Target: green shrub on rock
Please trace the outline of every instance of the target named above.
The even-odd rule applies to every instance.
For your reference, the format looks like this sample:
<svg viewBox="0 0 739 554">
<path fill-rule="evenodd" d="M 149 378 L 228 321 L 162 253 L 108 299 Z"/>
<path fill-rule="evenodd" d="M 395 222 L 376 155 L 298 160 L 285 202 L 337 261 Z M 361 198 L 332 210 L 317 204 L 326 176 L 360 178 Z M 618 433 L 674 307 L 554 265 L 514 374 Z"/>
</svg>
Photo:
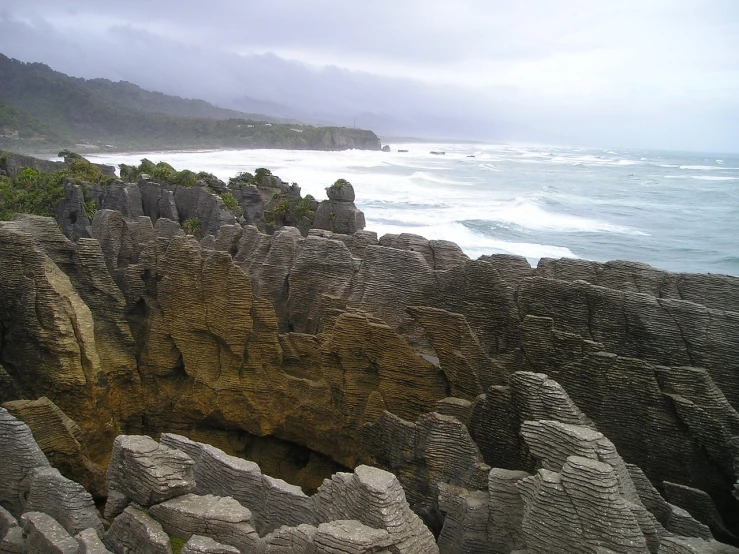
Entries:
<svg viewBox="0 0 739 554">
<path fill-rule="evenodd" d="M 185 230 L 188 235 L 195 235 L 199 232 L 201 228 L 201 224 L 199 218 L 190 218 L 184 222 L 183 226 Z"/>
</svg>

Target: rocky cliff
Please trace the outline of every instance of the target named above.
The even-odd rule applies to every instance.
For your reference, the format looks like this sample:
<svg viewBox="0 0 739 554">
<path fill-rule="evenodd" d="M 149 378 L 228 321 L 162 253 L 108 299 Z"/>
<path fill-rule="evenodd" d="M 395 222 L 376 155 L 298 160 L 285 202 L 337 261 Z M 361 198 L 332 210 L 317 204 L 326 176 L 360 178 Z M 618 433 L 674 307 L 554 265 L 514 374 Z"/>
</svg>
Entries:
<svg viewBox="0 0 739 554">
<path fill-rule="evenodd" d="M 46 506 L 44 483 L 63 478 L 81 483 L 98 498 L 107 497 L 106 515 L 113 521 L 102 540 L 112 552 L 125 552 L 132 531 L 162 542 L 160 527 L 184 538 L 199 536 L 249 552 L 208 527 L 209 513 L 229 512 L 242 538 L 269 552 L 496 552 L 729 552 L 739 530 L 736 488 L 739 453 L 739 279 L 717 275 L 670 274 L 638 263 L 544 260 L 534 269 L 522 258 L 495 255 L 470 261 L 455 244 L 411 235 L 385 236 L 283 226 L 268 234 L 223 208 L 223 200 L 207 183 L 185 190 L 145 180 L 100 189 L 94 218 L 69 240 L 52 219 L 20 214 L 0 227 L 0 399 L 7 408 L 0 439 L 18 458 L 6 457 L 11 486 L 0 498 L 28 542 L 54 525 L 35 513 L 46 513 L 71 536 L 83 531 Z M 151 457 L 182 477 L 159 488 L 141 473 Z M 27 505 L 19 491 L 37 472 L 49 473 L 47 458 L 64 475 L 38 478 L 38 502 Z M 228 481 L 247 471 L 256 484 L 241 493 Z M 372 511 L 364 498 L 392 498 L 392 509 Z M 353 202 L 354 191 L 334 189 L 328 202 Z M 179 222 L 198 217 L 201 232 L 187 235 Z M 253 463 L 304 490 L 263 476 Z M 206 539 L 191 539 L 190 551 L 207 551 Z M 39 447 L 28 447 L 31 432 Z M 107 482 L 99 476 L 108 463 Z"/>
</svg>

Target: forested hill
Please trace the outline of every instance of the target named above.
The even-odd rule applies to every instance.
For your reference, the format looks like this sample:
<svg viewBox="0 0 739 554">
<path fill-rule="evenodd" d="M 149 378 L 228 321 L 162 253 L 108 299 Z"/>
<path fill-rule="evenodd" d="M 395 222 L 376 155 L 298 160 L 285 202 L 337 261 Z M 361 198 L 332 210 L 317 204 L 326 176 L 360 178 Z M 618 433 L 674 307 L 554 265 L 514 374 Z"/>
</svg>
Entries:
<svg viewBox="0 0 739 554">
<path fill-rule="evenodd" d="M 24 63 L 0 54 L 0 102 L 23 113 L 13 113 L 14 120 L 25 119 L 29 124 L 10 128 L 9 132 L 0 132 L 0 145 L 25 149 L 52 146 L 58 137 L 59 146 L 66 146 L 69 142 L 84 143 L 100 147 L 109 144 L 118 149 L 185 148 L 217 148 L 221 147 L 330 149 L 359 148 L 379 149 L 379 140 L 373 132 L 354 129 L 308 127 L 258 114 L 249 114 L 220 108 L 201 100 L 186 99 L 145 90 L 134 84 L 100 79 L 87 80 L 68 76 L 39 63 Z M 43 132 L 35 128 L 44 125 Z"/>
</svg>

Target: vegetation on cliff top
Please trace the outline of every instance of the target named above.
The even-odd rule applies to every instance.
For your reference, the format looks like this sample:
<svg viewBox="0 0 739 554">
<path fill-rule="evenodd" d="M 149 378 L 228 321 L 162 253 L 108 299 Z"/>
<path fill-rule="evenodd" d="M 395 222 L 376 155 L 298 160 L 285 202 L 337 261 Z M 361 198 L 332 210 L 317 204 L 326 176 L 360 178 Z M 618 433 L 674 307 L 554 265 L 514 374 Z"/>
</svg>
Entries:
<svg viewBox="0 0 739 554">
<path fill-rule="evenodd" d="M 99 167 L 82 158 L 70 159 L 69 168 L 51 172 L 41 172 L 31 168 L 24 168 L 16 177 L 0 176 L 0 220 L 10 220 L 14 213 L 27 213 L 53 217 L 57 206 L 63 194 L 64 182 L 69 179 L 76 182 L 101 183 L 111 182 L 113 178 L 102 173 Z"/>
<path fill-rule="evenodd" d="M 201 180 L 223 201 L 223 206 L 238 218 L 245 214 L 235 194 L 237 187 L 248 185 L 259 189 L 263 199 L 264 231 L 271 232 L 282 226 L 295 226 L 305 230 L 311 227 L 319 203 L 311 194 L 301 196 L 298 183 L 286 184 L 269 170 L 262 167 L 255 169 L 254 173 L 242 172 L 229 179 L 228 185 L 212 174 L 185 169 L 179 171 L 166 162 L 154 162 L 144 157 L 138 166 L 123 164 L 119 165 L 121 180 L 135 183 L 143 175 L 148 175 L 153 181 L 174 186 L 192 187 Z M 25 167 L 14 177 L 0 174 L 0 220 L 10 220 L 15 212 L 54 217 L 57 206 L 63 195 L 65 180 L 71 180 L 77 183 L 104 184 L 112 181 L 116 177 L 104 174 L 100 167 L 91 163 L 74 151 L 64 150 L 58 153 L 67 162 L 68 168 L 47 172 Z M 183 228 L 188 234 L 198 236 L 201 230 L 201 222 L 197 217 L 182 222 Z M 98 207 L 94 200 L 85 203 L 88 219 L 92 219 Z M 4 156 L 23 159 L 26 164 L 35 159 L 5 153 L 0 156 L 0 170 L 4 167 Z M 340 178 L 332 186 L 342 185 L 349 182 Z M 332 224 L 336 217 L 332 215 Z"/>
</svg>

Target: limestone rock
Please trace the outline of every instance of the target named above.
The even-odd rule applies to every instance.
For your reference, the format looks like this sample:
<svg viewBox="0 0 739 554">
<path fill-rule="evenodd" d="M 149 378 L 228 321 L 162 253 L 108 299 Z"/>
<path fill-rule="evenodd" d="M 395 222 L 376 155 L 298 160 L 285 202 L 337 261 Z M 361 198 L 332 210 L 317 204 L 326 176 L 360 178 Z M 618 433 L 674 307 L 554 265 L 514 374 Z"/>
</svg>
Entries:
<svg viewBox="0 0 739 554">
<path fill-rule="evenodd" d="M 263 232 L 267 230 L 264 217 L 264 202 L 257 186 L 246 184 L 230 185 L 231 193 L 236 199 L 242 211 L 246 224 L 254 226 Z"/>
<path fill-rule="evenodd" d="M 295 527 L 282 526 L 264 537 L 264 543 L 265 547 L 264 554 L 312 554 L 315 552 L 313 540 L 318 529 L 314 526 L 302 524 Z"/>
<path fill-rule="evenodd" d="M 4 508 L 0 505 L 0 541 L 7 535 L 10 530 L 18 527 L 18 523 L 14 516 Z"/>
<path fill-rule="evenodd" d="M 8 401 L 24 398 L 18 386 L 13 378 L 0 363 L 0 405 Z"/>
<path fill-rule="evenodd" d="M 191 219 L 198 219 L 200 223 L 200 232 L 203 236 L 217 234 L 220 226 L 234 224 L 236 220 L 234 216 L 225 206 L 219 196 L 211 193 L 203 182 L 199 182 L 193 187 L 177 187 L 174 192 L 174 198 L 180 221 L 185 221 Z"/>
<path fill-rule="evenodd" d="M 174 220 L 162 217 L 157 220 L 154 226 L 154 233 L 156 237 L 171 238 L 177 236 L 184 236 L 184 232 L 181 226 Z"/>
<path fill-rule="evenodd" d="M 533 276 L 535 272 L 525 257 L 506 254 L 496 254 L 492 255 L 486 255 L 480 256 L 479 260 L 487 263 L 493 267 L 506 282 L 513 283 L 518 283 L 524 278 Z"/>
<path fill-rule="evenodd" d="M 301 241 L 292 263 L 289 274 L 285 276 L 286 284 L 289 288 L 289 295 L 287 299 L 287 320 L 289 329 L 307 333 L 317 333 L 323 318 L 324 298 L 344 298 L 348 291 L 353 273 L 352 255 L 346 245 L 338 241 L 310 236 Z"/>
<path fill-rule="evenodd" d="M 133 219 L 123 217 L 119 211 L 105 209 L 97 211 L 92 226 L 92 235 L 100 244 L 109 273 L 115 278 L 117 271 L 137 262 L 144 245 L 154 237 L 154 230 L 150 217 L 143 216 Z"/>
<path fill-rule="evenodd" d="M 29 554 L 78 554 L 78 544 L 66 530 L 49 515 L 38 512 L 27 512 L 21 518 L 20 522 L 23 528 L 23 534 L 26 539 L 25 552 Z"/>
<path fill-rule="evenodd" d="M 29 425 L 35 440 L 52 466 L 57 468 L 64 476 L 80 484 L 95 497 L 104 497 L 107 493 L 104 469 L 90 460 L 81 429 L 52 402 L 46 396 L 34 401 L 26 400 L 8 402 L 3 405 L 12 415 Z"/>
<path fill-rule="evenodd" d="M 353 203 L 355 200 L 355 192 L 353 186 L 349 182 L 345 181 L 337 181 L 337 184 L 326 188 L 326 192 L 329 199 L 330 200 L 338 202 L 344 202 Z"/>
<path fill-rule="evenodd" d="M 146 507 L 195 490 L 195 484 L 192 459 L 185 453 L 157 443 L 147 436 L 121 436 L 115 440 L 107 474 L 108 488 L 119 492 L 138 504 Z"/>
<path fill-rule="evenodd" d="M 16 419 L 5 408 L 0 408 L 0 453 L 0 475 L 4 476 L 0 482 L 0 504 L 16 517 L 21 515 L 24 504 L 21 483 L 35 468 L 49 468 L 49 463 L 34 440 L 30 428 L 24 423 Z"/>
<path fill-rule="evenodd" d="M 0 540 L 0 554 L 26 554 L 26 541 L 23 535 L 23 529 L 19 526 L 16 527 L 10 528 L 8 532 L 2 540 Z"/>
<path fill-rule="evenodd" d="M 120 180 L 116 180 L 108 186 L 103 198 L 102 208 L 119 212 L 124 219 L 134 219 L 145 215 L 142 203 L 142 197 L 140 189 L 136 184 L 128 183 L 124 183 Z"/>
<path fill-rule="evenodd" d="M 440 414 L 454 417 L 466 426 L 469 422 L 472 410 L 472 404 L 470 401 L 454 397 L 448 397 L 441 400 L 436 403 L 435 411 Z"/>
<path fill-rule="evenodd" d="M 0 224 L 0 277 L 0 316 L 6 328 L 2 352 L 3 363 L 26 398 L 48 397 L 82 429 L 92 459 L 107 457 L 118 426 L 132 423 L 141 413 L 141 391 L 134 353 L 134 341 L 124 313 L 125 303 L 120 291 L 107 271 L 103 254 L 96 240 L 82 238 L 75 244 L 64 237 L 53 219 L 27 215 L 16 215 L 12 221 Z"/>
<path fill-rule="evenodd" d="M 440 510 L 446 514 L 442 531 L 438 539 L 438 547 L 441 554 L 456 552 L 477 553 L 489 552 L 488 523 L 489 506 L 488 501 L 488 494 L 483 491 L 469 491 L 465 489 L 442 483 L 439 487 L 441 493 L 439 499 Z"/>
<path fill-rule="evenodd" d="M 323 523 L 319 525 L 314 537 L 314 543 L 318 552 L 324 552 L 328 554 L 365 554 L 383 550 L 392 545 L 393 542 L 387 530 L 373 529 L 355 520 L 338 520 L 327 523 Z"/>
<path fill-rule="evenodd" d="M 253 516 L 253 525 L 261 536 L 283 525 L 296 526 L 300 524 L 316 522 L 311 499 L 302 492 L 299 487 L 262 475 L 259 466 L 253 462 L 227 455 L 222 451 L 209 445 L 198 443 L 181 436 L 166 433 L 161 436 L 162 445 L 180 449 L 190 455 L 195 462 L 194 471 L 197 493 L 203 495 L 229 496 L 250 510 Z"/>
<path fill-rule="evenodd" d="M 102 541 L 107 548 L 116 554 L 172 554 L 172 550 L 169 537 L 164 531 L 159 523 L 153 519 L 141 509 L 129 506 L 123 513 L 117 516 L 110 527 L 103 536 Z"/>
<path fill-rule="evenodd" d="M 735 554 L 739 553 L 739 549 L 711 540 L 704 540 L 695 538 L 675 537 L 669 537 L 664 539 L 660 547 L 659 554 Z"/>
<path fill-rule="evenodd" d="M 181 551 L 182 554 L 238 554 L 241 552 L 256 552 L 254 551 L 240 551 L 235 547 L 219 543 L 210 538 L 197 535 L 192 535 L 188 541 L 183 547 Z"/>
<path fill-rule="evenodd" d="M 30 168 L 40 172 L 52 172 L 68 168 L 70 166 L 66 162 L 41 159 L 35 157 L 4 151 L 0 151 L 0 170 L 5 171 L 8 177 L 15 178 L 24 168 Z"/>
<path fill-rule="evenodd" d="M 519 484 L 524 503 L 522 526 L 523 537 L 529 549 L 534 552 L 589 552 L 597 546 L 601 545 L 613 552 L 648 554 L 647 542 L 627 502 L 618 492 L 618 483 L 612 468 L 606 464 L 588 459 L 574 456 L 569 458 L 559 473 L 541 469 L 536 475 L 522 480 Z"/>
<path fill-rule="evenodd" d="M 657 366 L 638 359 L 619 356 L 598 349 L 596 344 L 578 335 L 554 329 L 554 319 L 525 316 L 523 324 L 526 357 L 538 371 L 545 369 L 550 376 L 562 385 L 576 403 L 617 447 L 623 457 L 641 468 L 650 479 L 687 484 L 708 493 L 722 512 L 730 519 L 735 518 L 736 502 L 730 495 L 730 483 L 736 479 L 729 444 L 736 431 L 737 413 L 705 369 L 681 366 Z M 482 454 L 494 453 L 487 443 L 480 442 Z M 471 430 L 474 438 L 476 427 L 472 424 Z"/>
<path fill-rule="evenodd" d="M 668 366 L 692 366 L 705 368 L 713 380 L 734 407 L 739 406 L 739 374 L 727 368 L 736 367 L 739 360 L 732 338 L 739 334 L 739 318 L 734 312 L 711 309 L 688 301 L 652 297 L 642 294 L 619 291 L 589 284 L 582 281 L 568 282 L 537 277 L 524 279 L 518 290 L 519 305 L 522 317 L 529 314 L 553 319 L 557 328 L 603 343 L 606 350 L 620 356 L 635 357 L 654 364 Z"/>
<path fill-rule="evenodd" d="M 451 386 L 452 395 L 472 401 L 491 385 L 504 385 L 508 378 L 483 350 L 463 315 L 452 313 L 436 308 L 416 306 L 411 306 L 407 310 L 411 317 L 422 326 L 431 345 L 439 358 L 440 366 Z"/>
<path fill-rule="evenodd" d="M 179 215 L 174 198 L 174 193 L 163 186 L 150 180 L 139 180 L 138 185 L 141 198 L 141 203 L 144 214 L 151 218 L 152 223 L 156 224 L 161 217 L 175 222 L 180 220 Z"/>
<path fill-rule="evenodd" d="M 351 234 L 364 229 L 365 225 L 364 213 L 357 209 L 354 203 L 355 193 L 352 185 L 345 180 L 342 184 L 337 183 L 325 189 L 329 200 L 320 203 L 315 212 L 313 223 L 314 228 L 327 230 L 336 233 Z"/>
<path fill-rule="evenodd" d="M 79 554 L 110 554 L 110 551 L 105 547 L 98 534 L 95 529 L 86 529 L 77 534 L 74 538 L 79 545 Z"/>
<path fill-rule="evenodd" d="M 489 474 L 489 482 L 488 486 L 489 496 L 488 504 L 489 508 L 487 527 L 487 536 L 491 550 L 496 553 L 505 553 L 524 548 L 525 544 L 522 534 L 522 525 L 524 513 L 524 503 L 518 488 L 519 481 L 530 477 L 526 472 L 493 468 Z"/>
<path fill-rule="evenodd" d="M 715 538 L 725 541 L 729 541 L 735 538 L 726 528 L 720 515 L 715 505 L 711 499 L 704 491 L 683 485 L 665 481 L 663 484 L 665 497 L 668 502 L 684 509 L 697 520 L 709 527 Z"/>
<path fill-rule="evenodd" d="M 464 424 L 453 417 L 432 413 L 424 414 L 413 425 L 385 411 L 376 423 L 365 426 L 363 436 L 367 447 L 377 461 L 398 475 L 398 479 L 408 493 L 409 502 L 416 512 L 431 514 L 436 511 L 440 483 L 447 483 L 474 490 L 486 488 L 490 468 L 484 463 L 477 447 L 470 437 Z"/>
<path fill-rule="evenodd" d="M 412 512 L 405 498 L 405 494 L 396 477 L 392 474 L 376 468 L 362 465 L 355 469 L 354 474 L 336 473 L 331 480 L 327 479 L 314 496 L 315 510 L 318 520 L 324 522 L 329 522 L 341 519 L 355 519 L 365 525 L 375 529 L 385 530 L 389 533 L 392 543 L 399 553 L 434 553 L 439 551 L 431 533 L 424 525 L 420 518 Z"/>
<path fill-rule="evenodd" d="M 613 289 L 646 294 L 659 298 L 671 298 L 690 301 L 711 308 L 722 310 L 739 311 L 739 278 L 726 275 L 704 274 L 672 273 L 654 268 L 646 264 L 619 260 L 602 263 L 584 260 L 542 258 L 537 266 L 536 275 L 567 281 L 583 280 L 593 284 Z"/>
<path fill-rule="evenodd" d="M 56 208 L 55 217 L 61 227 L 62 231 L 69 239 L 74 240 L 82 237 L 89 238 L 92 230 L 91 226 L 91 222 L 87 215 L 85 199 L 83 195 L 83 187 L 68 180 L 63 184 L 63 195 Z"/>
<path fill-rule="evenodd" d="M 21 491 L 25 501 L 23 511 L 43 512 L 51 516 L 66 529 L 69 534 L 74 535 L 85 529 L 92 528 L 102 535 L 103 525 L 91 496 L 81 485 L 62 476 L 56 468 L 46 468 L 33 469 L 21 483 Z"/>
<path fill-rule="evenodd" d="M 221 543 L 232 546 L 243 552 L 256 551 L 260 546 L 259 536 L 251 524 L 251 512 L 231 497 L 219 497 L 210 495 L 200 496 L 193 494 L 186 494 L 154 506 L 149 511 L 150 515 L 162 524 L 163 529 L 168 533 L 187 539 L 194 535 L 207 536 Z"/>
</svg>

